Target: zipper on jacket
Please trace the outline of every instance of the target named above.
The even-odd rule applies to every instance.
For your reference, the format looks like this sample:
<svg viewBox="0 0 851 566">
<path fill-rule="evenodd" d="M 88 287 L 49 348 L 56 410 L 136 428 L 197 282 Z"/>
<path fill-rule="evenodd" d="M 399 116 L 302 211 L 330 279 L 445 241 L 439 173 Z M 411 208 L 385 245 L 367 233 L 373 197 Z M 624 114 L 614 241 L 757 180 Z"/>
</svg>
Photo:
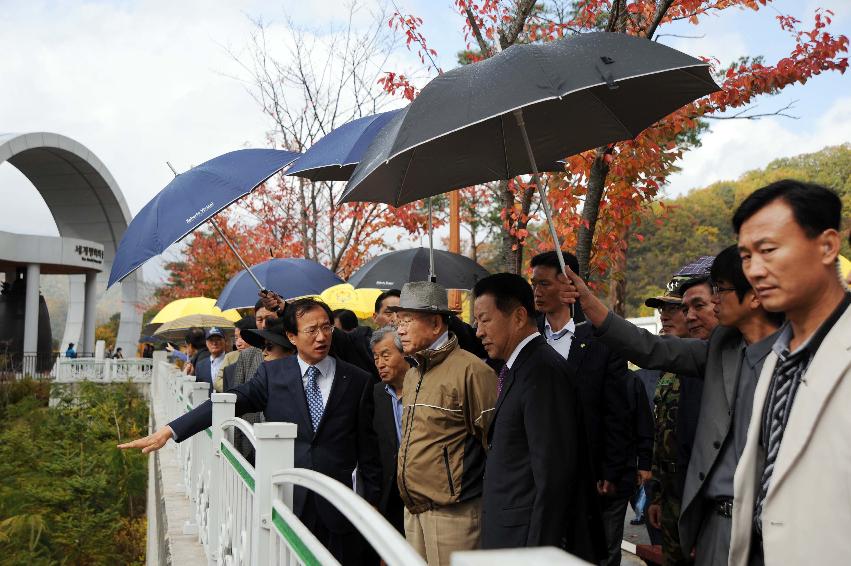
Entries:
<svg viewBox="0 0 851 566">
<path fill-rule="evenodd" d="M 448 482 L 450 493 L 451 496 L 455 497 L 455 491 L 453 482 L 451 474 L 449 458 L 448 450 L 447 446 L 443 446 L 443 456 Z"/>
<path fill-rule="evenodd" d="M 405 449 L 403 457 L 402 474 L 402 483 L 409 503 L 413 506 L 413 498 L 412 498 L 407 485 L 407 457 L 409 448 L 413 417 L 416 406 L 418 395 L 426 370 L 427 363 L 424 361 L 418 382 L 415 391 L 415 395 L 406 423 L 407 434 L 406 436 Z"/>
</svg>

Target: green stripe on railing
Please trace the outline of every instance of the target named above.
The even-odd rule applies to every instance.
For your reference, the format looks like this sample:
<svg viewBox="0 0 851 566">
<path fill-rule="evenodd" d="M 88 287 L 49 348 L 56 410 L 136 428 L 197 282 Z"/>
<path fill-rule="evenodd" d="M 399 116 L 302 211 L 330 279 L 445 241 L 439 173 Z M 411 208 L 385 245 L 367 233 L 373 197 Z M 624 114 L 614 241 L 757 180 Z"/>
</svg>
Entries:
<svg viewBox="0 0 851 566">
<path fill-rule="evenodd" d="M 272 521 L 282 536 L 284 537 L 303 563 L 308 566 L 321 566 L 321 563 L 305 544 L 292 529 L 274 507 L 272 509 Z"/>
<path fill-rule="evenodd" d="M 222 452 L 251 490 L 253 492 L 255 489 L 255 481 L 253 477 L 242 465 L 226 446 L 223 442 L 221 448 Z"/>
<path fill-rule="evenodd" d="M 210 428 L 206 428 L 208 429 L 205 429 L 206 434 L 211 438 L 213 436 Z"/>
</svg>

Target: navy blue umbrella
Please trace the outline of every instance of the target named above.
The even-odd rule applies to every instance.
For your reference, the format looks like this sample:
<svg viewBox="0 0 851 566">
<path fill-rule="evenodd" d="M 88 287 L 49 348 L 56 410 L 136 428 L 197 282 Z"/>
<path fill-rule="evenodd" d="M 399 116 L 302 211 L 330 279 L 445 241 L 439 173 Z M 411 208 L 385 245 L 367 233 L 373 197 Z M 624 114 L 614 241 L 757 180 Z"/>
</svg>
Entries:
<svg viewBox="0 0 851 566">
<path fill-rule="evenodd" d="M 314 144 L 292 165 L 287 174 L 306 178 L 312 181 L 347 181 L 367 149 L 377 134 L 400 110 L 395 110 L 359 118 L 347 123 L 333 130 Z"/>
<path fill-rule="evenodd" d="M 215 214 L 248 193 L 295 160 L 300 154 L 296 152 L 268 149 L 243 149 L 224 154 L 178 175 L 132 219 L 118 247 L 109 278 L 108 287 L 125 278 L 151 258 L 159 254 L 209 220 L 244 265 L 236 250 L 212 219 Z"/>
<path fill-rule="evenodd" d="M 253 307 L 257 300 L 257 287 L 252 278 L 251 273 L 260 281 L 264 288 L 274 292 L 286 299 L 309 295 L 318 295 L 327 288 L 345 282 L 326 267 L 307 259 L 285 258 L 287 259 L 272 259 L 251 267 L 251 271 L 243 270 L 230 279 L 218 298 L 216 305 L 223 310 Z"/>
</svg>

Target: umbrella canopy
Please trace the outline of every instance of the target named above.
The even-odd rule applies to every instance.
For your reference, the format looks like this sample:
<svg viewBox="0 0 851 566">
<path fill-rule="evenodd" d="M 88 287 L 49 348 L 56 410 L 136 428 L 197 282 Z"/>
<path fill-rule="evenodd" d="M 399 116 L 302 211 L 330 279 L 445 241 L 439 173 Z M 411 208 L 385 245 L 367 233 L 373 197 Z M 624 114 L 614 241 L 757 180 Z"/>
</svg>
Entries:
<svg viewBox="0 0 851 566">
<path fill-rule="evenodd" d="M 286 174 L 307 178 L 312 181 L 347 181 L 376 135 L 400 110 L 395 110 L 353 120 L 333 130 L 314 144 L 300 157 L 292 165 Z"/>
<path fill-rule="evenodd" d="M 235 322 L 242 318 L 240 314 L 234 310 L 223 311 L 217 306 L 214 299 L 203 297 L 192 297 L 175 300 L 163 307 L 151 321 L 149 324 L 161 324 L 191 315 L 205 315 L 223 318 L 231 322 Z"/>
<path fill-rule="evenodd" d="M 374 288 L 368 289 L 366 288 L 356 289 L 351 285 L 347 283 L 343 283 L 329 288 L 322 292 L 318 298 L 324 302 L 333 310 L 340 309 L 347 309 L 352 311 L 356 314 L 358 318 L 363 319 L 370 317 L 374 314 L 374 309 L 375 301 L 382 291 Z"/>
<path fill-rule="evenodd" d="M 421 247 L 387 253 L 376 257 L 361 268 L 349 278 L 349 283 L 357 288 L 400 289 L 407 282 L 428 280 L 429 268 L 429 252 L 427 248 Z M 435 262 L 435 271 L 437 282 L 448 289 L 472 289 L 477 281 L 489 275 L 488 271 L 472 260 L 462 255 L 440 250 L 434 250 Z"/>
<path fill-rule="evenodd" d="M 134 217 L 123 236 L 116 252 L 108 283 L 109 287 L 125 278 L 151 258 L 161 253 L 172 244 L 180 240 L 236 200 L 247 194 L 296 159 L 299 154 L 295 152 L 267 149 L 244 149 L 228 153 L 210 160 L 184 173 L 178 175 Z"/>
<path fill-rule="evenodd" d="M 311 260 L 295 258 L 269 260 L 251 267 L 252 271 L 266 289 L 273 291 L 285 299 L 318 294 L 329 287 L 342 283 L 342 279 L 325 267 Z M 247 270 L 243 270 L 234 276 L 227 284 L 215 303 L 222 309 L 253 307 L 258 300 L 257 287 Z"/>
<path fill-rule="evenodd" d="M 156 337 L 170 341 L 178 341 L 183 339 L 186 333 L 190 328 L 195 327 L 206 328 L 217 327 L 228 333 L 232 333 L 234 328 L 234 323 L 224 317 L 204 314 L 194 314 L 192 315 L 184 316 L 162 324 L 153 335 Z"/>
<path fill-rule="evenodd" d="M 655 42 L 619 33 L 584 34 L 541 44 L 515 45 L 488 59 L 448 71 L 429 82 L 410 106 L 395 116 L 376 138 L 352 175 L 340 201 L 383 202 L 397 206 L 457 188 L 533 172 L 532 157 L 539 171 L 562 170 L 557 161 L 584 150 L 633 137 L 654 122 L 687 103 L 719 89 L 711 77 L 707 63 Z M 527 133 L 530 147 L 526 147 L 523 132 Z M 525 127 L 520 127 L 518 118 L 525 120 Z"/>
</svg>

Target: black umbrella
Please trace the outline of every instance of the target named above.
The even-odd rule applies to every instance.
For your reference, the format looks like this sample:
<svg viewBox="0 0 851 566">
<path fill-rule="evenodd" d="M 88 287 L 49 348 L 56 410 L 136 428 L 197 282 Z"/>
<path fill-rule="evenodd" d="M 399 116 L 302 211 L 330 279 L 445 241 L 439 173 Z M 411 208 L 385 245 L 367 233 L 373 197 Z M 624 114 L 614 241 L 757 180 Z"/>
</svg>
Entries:
<svg viewBox="0 0 851 566">
<path fill-rule="evenodd" d="M 396 115 L 378 135 L 351 176 L 341 201 L 384 202 L 398 206 L 418 199 L 483 182 L 562 168 L 557 162 L 563 158 L 597 146 L 635 137 L 645 128 L 690 101 L 718 90 L 706 63 L 661 44 L 624 34 L 599 32 L 538 44 L 515 45 L 489 59 L 451 70 L 431 80 L 408 108 Z M 543 187 L 535 176 L 542 203 L 558 251 L 560 247 Z"/>
<path fill-rule="evenodd" d="M 400 289 L 406 282 L 427 280 L 430 268 L 429 249 L 420 247 L 386 253 L 376 257 L 362 267 L 349 278 L 348 283 L 357 288 Z M 441 250 L 433 250 L 437 279 L 446 289 L 472 289 L 477 281 L 488 276 L 489 272 L 473 260 L 461 255 Z"/>
</svg>

